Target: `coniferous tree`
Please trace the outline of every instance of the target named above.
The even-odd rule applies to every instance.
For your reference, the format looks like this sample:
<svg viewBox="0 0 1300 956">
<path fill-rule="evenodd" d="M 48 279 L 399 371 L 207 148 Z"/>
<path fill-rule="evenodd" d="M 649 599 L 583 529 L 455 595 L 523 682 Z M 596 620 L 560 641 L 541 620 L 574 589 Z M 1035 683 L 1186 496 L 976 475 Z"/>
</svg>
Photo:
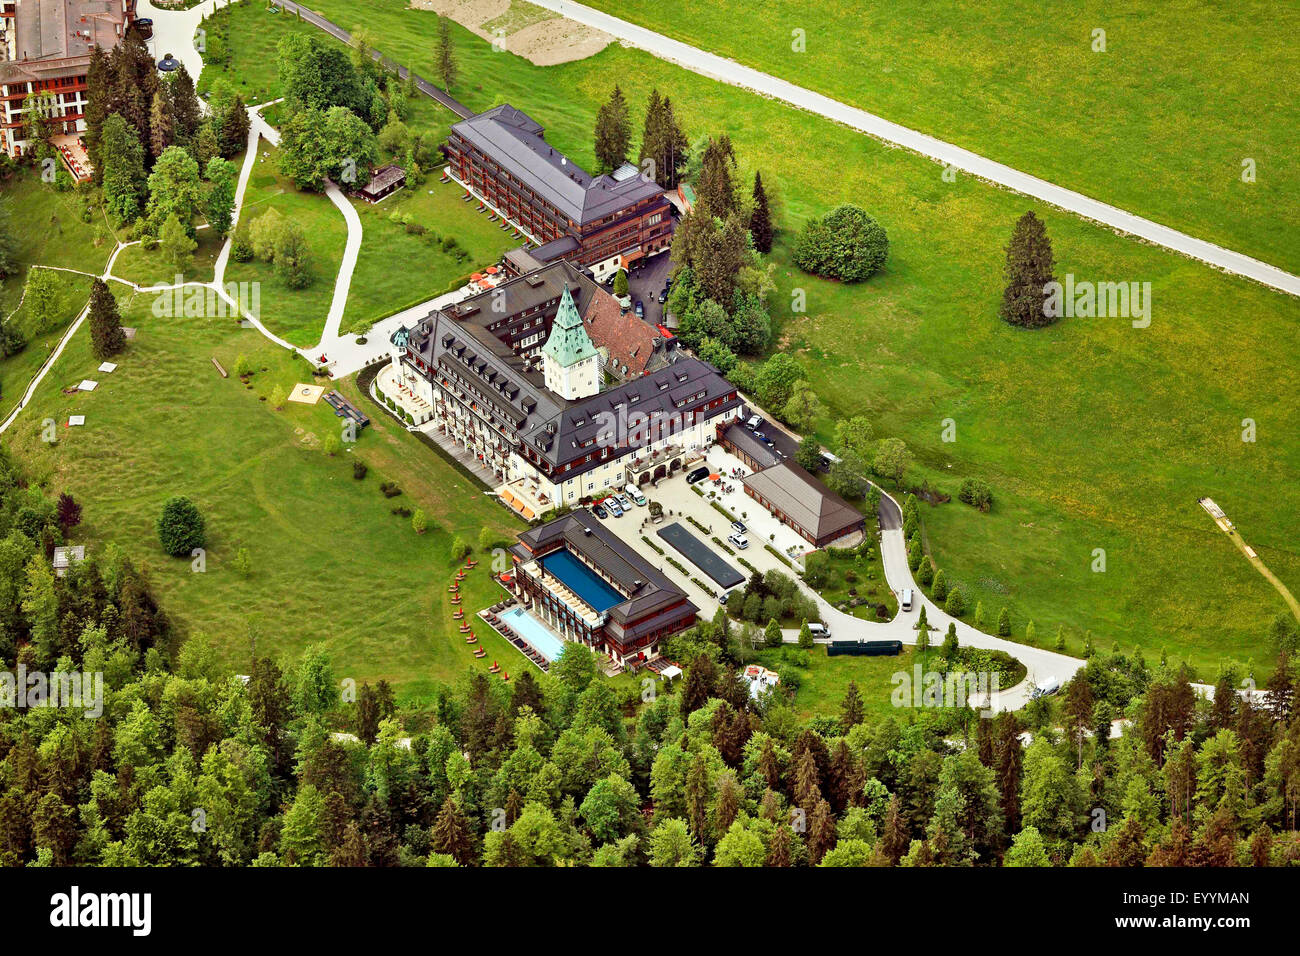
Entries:
<svg viewBox="0 0 1300 956">
<path fill-rule="evenodd" d="M 93 171 L 93 180 L 96 185 L 101 182 L 102 174 L 99 146 L 102 126 L 109 113 L 112 79 L 109 57 L 97 42 L 91 51 L 87 74 L 86 104 L 84 108 L 85 130 L 82 137 Z"/>
<path fill-rule="evenodd" d="M 174 140 L 174 125 L 169 94 L 166 85 L 160 85 L 153 96 L 150 114 L 150 153 L 155 162 Z"/>
<path fill-rule="evenodd" d="M 770 210 L 767 196 L 761 180 L 761 173 L 756 172 L 752 195 L 753 205 L 749 227 L 755 249 L 761 253 L 770 253 L 772 247 L 773 233 Z"/>
<path fill-rule="evenodd" d="M 449 91 L 456 81 L 458 70 L 455 52 L 448 19 L 440 15 L 438 22 L 436 57 L 437 70 L 444 89 Z"/>
<path fill-rule="evenodd" d="M 97 277 L 92 284 L 89 309 L 89 319 L 93 352 L 102 361 L 122 351 L 126 344 L 126 338 L 121 326 L 117 302 L 105 283 Z"/>
<path fill-rule="evenodd" d="M 661 97 L 657 89 L 652 91 L 647 107 L 640 152 L 640 161 L 643 167 L 647 159 L 653 161 L 653 178 L 664 189 L 676 188 L 680 174 L 688 159 L 689 143 L 677 122 L 669 98 Z"/>
<path fill-rule="evenodd" d="M 865 714 L 862 698 L 856 683 L 850 679 L 841 706 L 841 725 L 846 733 L 853 727 L 858 725 L 863 721 Z"/>
<path fill-rule="evenodd" d="M 1030 210 L 1017 221 L 1007 248 L 1005 274 L 1007 284 L 1004 292 L 1000 315 L 1009 324 L 1030 328 L 1042 327 L 1056 321 L 1047 306 L 1048 284 L 1054 281 L 1054 259 L 1051 245 L 1044 223 Z"/>
<path fill-rule="evenodd" d="M 696 184 L 697 200 L 707 215 L 725 220 L 736 209 L 735 192 L 733 177 L 736 162 L 733 148 L 729 136 L 724 134 L 716 139 L 710 138 L 704 152 L 699 180 Z"/>
<path fill-rule="evenodd" d="M 595 153 L 599 169 L 603 171 L 612 171 L 627 161 L 630 144 L 631 129 L 628 105 L 620 87 L 616 84 L 608 102 L 602 105 L 598 112 L 595 130 Z"/>
<path fill-rule="evenodd" d="M 450 856 L 463 866 L 469 866 L 473 861 L 473 852 L 472 839 L 468 823 L 459 805 L 450 794 L 443 802 L 431 834 L 431 843 L 434 851 Z"/>
<path fill-rule="evenodd" d="M 170 99 L 175 139 L 187 145 L 195 138 L 202 121 L 202 107 L 196 94 L 193 80 L 183 63 L 176 72 L 170 82 Z"/>
</svg>

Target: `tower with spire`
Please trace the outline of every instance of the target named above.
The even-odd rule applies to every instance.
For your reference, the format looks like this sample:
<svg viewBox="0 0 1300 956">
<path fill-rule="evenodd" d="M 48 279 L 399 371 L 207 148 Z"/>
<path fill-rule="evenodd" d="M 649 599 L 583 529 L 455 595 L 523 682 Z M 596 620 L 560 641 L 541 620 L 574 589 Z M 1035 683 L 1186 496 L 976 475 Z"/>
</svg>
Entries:
<svg viewBox="0 0 1300 956">
<path fill-rule="evenodd" d="M 599 391 L 600 378 L 598 353 L 589 337 L 566 283 L 560 305 L 549 336 L 542 349 L 544 386 L 569 401 L 590 397 Z"/>
</svg>

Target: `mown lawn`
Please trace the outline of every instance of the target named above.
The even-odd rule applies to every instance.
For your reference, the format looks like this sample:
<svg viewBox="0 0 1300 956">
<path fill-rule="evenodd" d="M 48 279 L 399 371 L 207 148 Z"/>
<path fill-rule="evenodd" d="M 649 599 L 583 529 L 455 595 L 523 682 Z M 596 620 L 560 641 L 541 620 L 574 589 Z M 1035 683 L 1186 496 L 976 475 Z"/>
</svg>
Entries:
<svg viewBox="0 0 1300 956">
<path fill-rule="evenodd" d="M 240 216 L 240 228 L 251 227 L 258 217 L 273 209 L 285 218 L 296 222 L 306 234 L 314 280 L 304 289 L 290 289 L 278 275 L 272 264 L 256 259 L 241 263 L 230 260 L 224 281 L 258 283 L 260 291 L 259 317 L 271 331 L 297 346 L 312 346 L 320 340 L 333 297 L 335 281 L 346 243 L 347 227 L 342 215 L 325 194 L 298 191 L 290 179 L 280 173 L 278 165 L 279 150 L 262 139 L 257 164 L 250 177 Z"/>
<path fill-rule="evenodd" d="M 626 3 L 589 0 L 591 6 L 988 156 L 1008 165 L 1295 272 L 1300 266 L 1300 168 L 1293 159 L 1300 150 L 1300 113 L 1294 82 L 1300 71 L 1300 8 L 1256 0 L 1225 6 L 1190 0 L 1153 4 L 1132 0 L 1099 5 L 1037 0 L 829 0 L 812 10 L 798 0 Z M 1256 182 L 1242 182 L 1243 160 L 1255 161 Z M 1093 52 L 1096 29 L 1105 30 L 1105 52 Z M 794 52 L 795 29 L 805 36 L 804 52 Z"/>
<path fill-rule="evenodd" d="M 55 271 L 57 289 L 50 312 L 51 320 L 42 328 L 36 326 L 31 315 L 30 300 L 24 300 L 22 305 L 3 320 L 18 331 L 28 343 L 21 352 L 0 360 L 0 421 L 8 415 L 67 329 L 88 302 L 92 279 L 77 273 Z"/>
<path fill-rule="evenodd" d="M 436 171 L 430 173 L 423 184 L 404 188 L 376 205 L 354 200 L 363 228 L 363 240 L 344 315 L 344 327 L 366 327 L 380 318 L 448 291 L 471 273 L 496 263 L 507 250 L 521 244 L 484 215 L 474 212 L 475 205 L 462 202 L 463 191 L 453 183 L 441 184 Z M 461 259 L 443 249 L 439 241 L 452 237 L 468 257 Z M 411 223 L 425 229 L 424 234 L 412 234 L 403 223 L 390 220 L 393 215 L 411 217 Z"/>
<path fill-rule="evenodd" d="M 27 268 L 34 263 L 77 270 L 95 274 L 102 273 L 114 244 L 109 226 L 99 213 L 92 214 L 88 222 L 83 218 L 85 206 L 81 195 L 75 192 L 58 192 L 52 186 L 42 183 L 35 168 L 22 168 L 0 183 L 0 202 L 7 204 L 15 245 L 15 255 L 21 269 L 0 283 L 0 314 L 5 314 L 17 307 L 26 279 Z"/>
<path fill-rule="evenodd" d="M 251 2 L 228 4 L 202 22 L 207 50 L 204 56 L 204 67 L 195 86 L 200 94 L 208 92 L 218 77 L 226 78 L 248 106 L 265 103 L 281 96 L 277 70 L 277 43 L 289 32 L 310 36 L 325 37 L 323 32 L 291 15 L 268 11 L 264 3 Z M 345 20 L 346 29 L 351 21 Z"/>
<path fill-rule="evenodd" d="M 387 679 L 407 693 L 428 691 L 434 681 L 455 680 L 468 665 L 484 666 L 496 657 L 511 673 L 527 664 L 504 640 L 481 634 L 489 659 L 477 662 L 452 623 L 447 585 L 452 578 L 451 541 L 460 535 L 478 551 L 479 531 L 486 526 L 506 536 L 515 526 L 507 512 L 398 425 L 367 406 L 373 422 L 351 449 L 331 459 L 322 450 L 322 438 L 340 425 L 328 407 L 288 403 L 277 413 L 263 400 L 274 388 L 311 380 L 307 362 L 226 320 L 153 317 L 148 295 L 131 296 L 123 293 L 124 322 L 140 333 L 95 392 L 65 396 L 59 387 L 87 376 L 99 363 L 90 355 L 88 330 L 80 330 L 6 440 L 38 480 L 55 492 L 67 490 L 85 505 L 85 518 L 75 537 L 96 547 L 113 540 L 147 568 L 163 605 L 184 636 L 200 635 L 216 644 L 231 670 L 247 673 L 250 624 L 258 630 L 257 651 L 293 661 L 308 643 L 324 642 L 340 678 Z M 159 546 L 153 522 L 171 494 L 190 495 L 206 516 L 208 536 L 205 572 L 194 573 L 189 560 L 168 558 Z M 464 584 L 465 607 L 474 610 L 499 600 L 500 590 L 489 578 L 490 554 Z M 56 446 L 40 442 L 40 421 L 49 415 L 63 424 L 69 414 L 85 414 L 86 427 L 60 430 Z M 231 370 L 241 354 L 258 370 L 248 385 L 218 376 L 212 357 Z M 393 508 L 425 509 L 431 524 L 422 537 Z M 250 551 L 253 572 L 245 579 L 232 566 L 240 547 Z M 385 499 L 378 487 L 385 480 L 396 481 L 403 494 Z M 364 480 L 353 479 L 354 459 L 370 466 Z"/>
<path fill-rule="evenodd" d="M 1065 623 L 1076 654 L 1088 629 L 1100 640 L 1185 656 L 1209 673 L 1226 656 L 1270 666 L 1265 629 L 1283 603 L 1208 521 L 1194 499 L 1208 493 L 1224 506 L 1272 569 L 1294 589 L 1300 585 L 1300 486 L 1291 478 L 1300 468 L 1300 446 L 1293 428 L 1300 303 L 965 177 L 945 184 L 934 164 L 780 104 L 697 76 L 639 52 L 614 45 L 584 61 L 541 69 L 453 27 L 462 77 L 451 93 L 476 110 L 504 100 L 528 111 L 547 127 L 547 140 L 582 164 L 592 164 L 592 119 L 616 78 L 629 98 L 637 125 L 651 86 L 670 93 L 689 135 L 729 132 L 746 178 L 758 167 L 776 196 L 786 237 L 808 217 L 850 199 L 870 208 L 891 234 L 891 260 L 882 274 L 853 288 L 814 279 L 792 268 L 784 240 L 777 249 L 779 347 L 800 357 L 828 410 L 817 431 L 828 440 L 839 417 L 867 413 L 881 434 L 902 437 L 919 457 L 911 480 L 929 479 L 951 494 L 967 474 L 989 480 L 999 501 L 988 516 L 955 503 L 926 511 L 928 539 L 940 565 L 989 609 L 1009 605 L 1018 636 L 1031 618 L 1042 635 Z M 1152 282 L 1152 326 L 1135 330 L 1127 320 L 1072 319 L 1046 331 L 1022 334 L 997 319 L 1005 245 L 1015 218 L 1031 207 L 1047 221 L 1061 273 L 1083 279 Z M 432 74 L 434 18 L 394 0 L 373 0 L 367 18 L 389 56 Z M 351 15 L 343 0 L 321 0 L 315 7 L 342 23 Z M 1257 422 L 1258 441 L 1240 441 L 1243 418 Z M 956 420 L 958 441 L 941 442 L 942 420 Z M 807 312 L 788 313 L 796 288 L 807 294 Z M 1090 571 L 1096 547 L 1107 552 L 1107 572 Z"/>
<path fill-rule="evenodd" d="M 890 715 L 903 719 L 906 711 L 895 708 L 890 698 L 896 686 L 892 678 L 899 673 L 911 674 L 914 661 L 914 649 L 906 646 L 898 656 L 865 657 L 827 656 L 825 646 L 819 645 L 807 651 L 788 644 L 784 648 L 757 652 L 753 661 L 775 670 L 784 665 L 781 672 L 794 671 L 800 684 L 794 693 L 793 708 L 801 720 L 816 716 L 839 717 L 849 681 L 855 682 L 861 695 L 868 718 L 874 719 Z M 787 662 L 799 660 L 802 665 L 789 666 Z"/>
<path fill-rule="evenodd" d="M 138 243 L 123 249 L 114 264 L 113 275 L 142 286 L 173 284 L 177 281 L 177 271 L 174 265 L 159 248 L 148 250 Z M 180 274 L 183 282 L 209 282 L 213 280 L 215 267 L 223 242 L 211 228 L 200 228 L 196 234 L 197 247 L 187 267 Z"/>
</svg>

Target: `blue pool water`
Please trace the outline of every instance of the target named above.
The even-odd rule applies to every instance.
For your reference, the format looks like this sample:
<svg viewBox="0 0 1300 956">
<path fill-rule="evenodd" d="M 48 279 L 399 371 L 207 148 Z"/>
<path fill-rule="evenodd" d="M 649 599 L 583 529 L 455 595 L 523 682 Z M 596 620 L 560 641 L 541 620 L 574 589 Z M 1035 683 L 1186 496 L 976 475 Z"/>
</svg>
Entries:
<svg viewBox="0 0 1300 956">
<path fill-rule="evenodd" d="M 543 567 L 600 614 L 624 600 L 623 596 L 567 550 L 561 550 L 540 560 Z"/>
<path fill-rule="evenodd" d="M 501 614 L 502 621 L 519 633 L 522 638 L 549 661 L 553 662 L 560 656 L 565 642 L 553 634 L 531 616 L 527 611 L 520 607 L 515 607 Z"/>
</svg>

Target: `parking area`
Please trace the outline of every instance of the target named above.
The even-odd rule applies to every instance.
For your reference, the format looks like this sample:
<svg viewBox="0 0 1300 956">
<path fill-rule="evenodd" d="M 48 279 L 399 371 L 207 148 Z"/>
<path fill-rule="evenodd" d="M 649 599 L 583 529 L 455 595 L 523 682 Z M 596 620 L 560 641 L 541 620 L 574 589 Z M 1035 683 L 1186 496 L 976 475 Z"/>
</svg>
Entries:
<svg viewBox="0 0 1300 956">
<path fill-rule="evenodd" d="M 717 608 L 721 589 L 711 585 L 707 592 L 689 578 L 704 578 L 704 574 L 683 574 L 666 561 L 667 555 L 690 568 L 691 564 L 657 535 L 658 530 L 676 521 L 748 578 L 751 571 L 740 559 L 762 573 L 774 569 L 796 579 L 802 558 L 810 547 L 804 539 L 777 520 L 745 493 L 739 477 L 750 472 L 737 458 L 715 445 L 708 450 L 705 462 L 711 473 L 721 476 L 717 482 L 706 479 L 698 484 L 700 495 L 685 481 L 690 468 L 641 489 L 646 498 L 663 506 L 663 522 L 652 524 L 648 507 L 635 507 L 620 518 L 606 517 L 604 524 L 686 592 L 705 617 L 711 617 Z M 740 520 L 745 526 L 749 547 L 741 550 L 727 540 L 732 531 L 730 520 Z M 789 566 L 764 546 L 770 545 L 791 561 Z M 729 554 L 714 538 L 725 543 L 735 554 Z"/>
<path fill-rule="evenodd" d="M 662 324 L 663 306 L 658 301 L 659 295 L 665 284 L 671 265 L 669 252 L 664 252 L 643 261 L 639 268 L 635 262 L 629 274 L 629 292 L 634 304 L 637 299 L 643 301 L 645 312 L 645 320 L 653 324 Z"/>
</svg>

